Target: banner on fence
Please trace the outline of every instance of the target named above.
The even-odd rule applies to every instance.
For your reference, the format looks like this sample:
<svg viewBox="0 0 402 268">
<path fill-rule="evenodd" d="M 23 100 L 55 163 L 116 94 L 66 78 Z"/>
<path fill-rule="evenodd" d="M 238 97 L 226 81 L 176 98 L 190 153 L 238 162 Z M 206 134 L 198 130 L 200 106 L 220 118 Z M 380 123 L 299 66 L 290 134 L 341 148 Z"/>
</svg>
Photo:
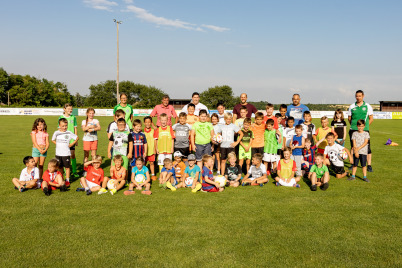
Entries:
<svg viewBox="0 0 402 268">
<path fill-rule="evenodd" d="M 392 119 L 402 119 L 402 112 L 392 112 Z"/>
</svg>

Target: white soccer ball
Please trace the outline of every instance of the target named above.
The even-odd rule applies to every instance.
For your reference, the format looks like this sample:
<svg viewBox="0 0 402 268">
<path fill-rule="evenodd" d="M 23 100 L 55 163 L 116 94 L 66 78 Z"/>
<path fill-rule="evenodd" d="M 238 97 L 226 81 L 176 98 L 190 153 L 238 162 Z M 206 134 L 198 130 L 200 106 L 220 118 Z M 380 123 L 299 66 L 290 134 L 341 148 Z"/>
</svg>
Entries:
<svg viewBox="0 0 402 268">
<path fill-rule="evenodd" d="M 225 177 L 221 175 L 219 175 L 215 177 L 215 182 L 218 182 L 220 187 L 224 187 L 225 186 L 227 181 Z"/>
<path fill-rule="evenodd" d="M 110 190 L 115 189 L 115 185 L 114 184 L 116 180 L 114 179 L 110 179 L 107 184 L 107 188 Z"/>
<path fill-rule="evenodd" d="M 348 157 L 348 155 L 345 149 L 344 149 L 339 153 L 338 157 L 339 155 L 340 160 L 342 160 L 342 161 L 347 159 Z"/>
<path fill-rule="evenodd" d="M 191 177 L 187 177 L 185 180 L 185 184 L 187 188 L 188 187 L 192 186 L 192 185 L 194 181 L 195 180 Z"/>
<path fill-rule="evenodd" d="M 143 174 L 139 174 L 134 177 L 136 178 L 134 178 L 136 182 L 140 184 L 144 182 L 145 182 L 146 179 L 144 175 Z"/>
<path fill-rule="evenodd" d="M 216 134 L 213 138 L 214 141 L 220 144 L 221 142 L 222 144 L 223 139 L 222 135 L 218 133 L 219 134 Z"/>
</svg>

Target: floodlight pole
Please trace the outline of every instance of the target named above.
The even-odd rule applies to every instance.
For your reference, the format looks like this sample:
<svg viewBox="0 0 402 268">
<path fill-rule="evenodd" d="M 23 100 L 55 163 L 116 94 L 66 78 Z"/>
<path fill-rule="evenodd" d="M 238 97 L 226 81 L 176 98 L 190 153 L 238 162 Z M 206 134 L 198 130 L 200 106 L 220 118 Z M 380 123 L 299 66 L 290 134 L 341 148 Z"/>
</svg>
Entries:
<svg viewBox="0 0 402 268">
<path fill-rule="evenodd" d="M 117 21 L 116 19 L 112 20 L 116 23 L 117 29 L 117 81 L 116 79 L 117 87 L 116 92 L 117 100 L 117 104 L 121 103 L 120 102 L 119 85 L 119 24 L 123 23 L 121 22 L 123 21 Z"/>
</svg>

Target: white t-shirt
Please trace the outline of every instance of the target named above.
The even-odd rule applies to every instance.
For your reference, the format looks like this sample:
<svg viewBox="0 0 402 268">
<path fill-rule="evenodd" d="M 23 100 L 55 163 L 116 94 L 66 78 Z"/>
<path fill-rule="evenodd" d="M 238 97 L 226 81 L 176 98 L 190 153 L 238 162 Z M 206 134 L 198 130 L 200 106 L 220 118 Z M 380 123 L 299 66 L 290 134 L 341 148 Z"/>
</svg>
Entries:
<svg viewBox="0 0 402 268">
<path fill-rule="evenodd" d="M 19 180 L 22 181 L 28 181 L 36 179 L 39 179 L 39 169 L 36 167 L 33 168 L 29 174 L 27 170 L 29 168 L 25 167 L 21 172 Z"/>
<path fill-rule="evenodd" d="M 89 131 L 85 132 L 84 133 L 83 141 L 94 141 L 98 140 L 97 133 L 97 131 L 87 132 Z M 99 121 L 97 119 L 93 119 L 92 121 L 88 123 L 88 127 L 90 125 L 97 127 L 99 125 Z M 86 126 L 86 120 L 83 120 L 81 126 Z"/>
<path fill-rule="evenodd" d="M 283 135 L 286 139 L 286 143 L 285 145 L 286 147 L 290 147 L 290 142 L 292 138 L 295 134 L 295 127 L 290 128 L 288 127 L 287 127 L 283 129 Z"/>
<path fill-rule="evenodd" d="M 224 117 L 225 113 L 221 115 L 218 113 L 217 113 L 219 120 L 218 124 L 221 125 L 225 125 L 226 123 Z"/>
<path fill-rule="evenodd" d="M 339 158 L 339 155 L 344 148 L 344 147 L 339 144 L 335 143 L 333 144 L 335 145 L 329 146 L 329 145 L 325 147 L 325 149 L 324 154 L 327 155 L 331 163 L 335 166 L 342 167 L 344 166 L 344 162 Z"/>
<path fill-rule="evenodd" d="M 69 149 L 70 140 L 75 140 L 77 139 L 77 135 L 69 131 L 63 132 L 59 131 L 55 131 L 52 137 L 52 141 L 56 141 L 56 151 L 55 155 L 58 156 L 71 156 L 70 147 Z"/>
<path fill-rule="evenodd" d="M 240 131 L 240 128 L 232 123 L 228 125 L 219 125 L 218 127 L 221 133 L 223 140 L 221 144 L 221 148 L 230 148 L 230 146 L 234 141 L 234 134 Z"/>
<path fill-rule="evenodd" d="M 248 171 L 249 176 L 250 174 L 249 178 L 253 180 L 263 176 L 264 174 L 268 174 L 267 173 L 265 166 L 261 163 L 259 167 L 258 168 L 254 165 L 251 165 Z"/>
<path fill-rule="evenodd" d="M 110 123 L 107 130 L 107 133 L 112 133 L 116 131 L 118 131 L 117 123 L 114 121 Z M 130 131 L 129 127 L 126 123 L 126 126 L 124 130 L 125 131 Z"/>
<path fill-rule="evenodd" d="M 208 109 L 204 104 L 200 103 L 198 103 L 195 107 L 194 115 L 199 116 L 200 109 L 201 110 L 206 110 L 209 115 L 209 111 Z M 187 107 L 188 109 L 188 104 L 186 105 L 182 108 L 182 112 L 186 112 L 184 113 L 188 114 Z"/>
</svg>

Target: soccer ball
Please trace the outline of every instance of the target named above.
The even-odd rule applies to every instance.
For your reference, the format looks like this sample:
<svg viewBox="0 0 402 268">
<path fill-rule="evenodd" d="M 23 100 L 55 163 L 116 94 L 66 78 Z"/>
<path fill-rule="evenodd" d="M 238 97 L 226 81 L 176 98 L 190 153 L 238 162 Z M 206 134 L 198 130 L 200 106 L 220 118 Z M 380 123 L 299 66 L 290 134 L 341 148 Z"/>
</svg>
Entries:
<svg viewBox="0 0 402 268">
<path fill-rule="evenodd" d="M 187 177 L 185 180 L 185 184 L 187 188 L 188 187 L 192 186 L 192 185 L 194 181 L 195 180 L 191 177 Z"/>
<path fill-rule="evenodd" d="M 222 135 L 218 133 L 219 134 L 216 134 L 213 138 L 214 141 L 220 144 L 221 142 L 222 144 L 223 139 Z"/>
<path fill-rule="evenodd" d="M 110 190 L 115 189 L 115 185 L 114 184 L 116 180 L 114 179 L 110 179 L 107 184 L 107 188 Z"/>
<path fill-rule="evenodd" d="M 215 182 L 218 182 L 220 187 L 224 187 L 225 186 L 227 181 L 225 177 L 221 175 L 219 175 L 215 177 Z"/>
<path fill-rule="evenodd" d="M 146 179 L 144 175 L 143 174 L 139 174 L 134 177 L 136 178 L 134 178 L 136 182 L 140 184 L 144 182 L 145 182 Z"/>
<path fill-rule="evenodd" d="M 348 157 L 348 155 L 345 149 L 344 149 L 339 153 L 338 157 L 339 155 L 340 160 L 346 160 Z"/>
</svg>

